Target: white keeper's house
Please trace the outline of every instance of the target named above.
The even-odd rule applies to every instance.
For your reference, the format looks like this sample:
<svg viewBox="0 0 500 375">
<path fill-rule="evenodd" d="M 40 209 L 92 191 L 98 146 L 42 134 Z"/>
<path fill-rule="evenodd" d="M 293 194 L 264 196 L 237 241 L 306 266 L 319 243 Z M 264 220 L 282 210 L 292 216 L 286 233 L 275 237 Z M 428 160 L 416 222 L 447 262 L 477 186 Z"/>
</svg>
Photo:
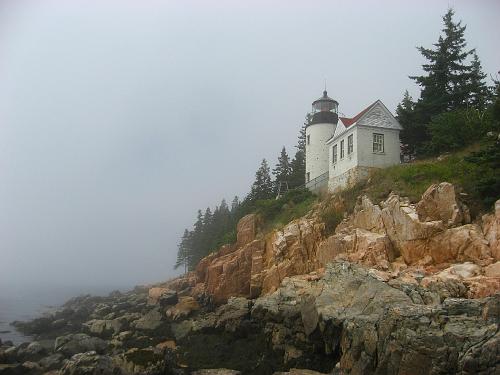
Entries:
<svg viewBox="0 0 500 375">
<path fill-rule="evenodd" d="M 393 115 L 379 99 L 352 118 L 338 117 L 338 102 L 328 96 L 325 89 L 322 97 L 312 102 L 312 120 L 306 128 L 306 187 L 314 191 L 327 190 L 333 192 L 353 185 L 362 179 L 367 178 L 372 169 L 386 167 L 400 163 L 400 144 L 399 133 L 402 128 Z"/>
</svg>

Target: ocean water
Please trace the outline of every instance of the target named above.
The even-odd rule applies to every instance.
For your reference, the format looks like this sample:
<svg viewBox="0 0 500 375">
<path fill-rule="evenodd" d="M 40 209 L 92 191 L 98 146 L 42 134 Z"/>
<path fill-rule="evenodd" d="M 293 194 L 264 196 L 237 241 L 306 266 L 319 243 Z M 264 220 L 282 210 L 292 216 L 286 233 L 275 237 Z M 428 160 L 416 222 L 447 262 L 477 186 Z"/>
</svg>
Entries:
<svg viewBox="0 0 500 375">
<path fill-rule="evenodd" d="M 102 295 L 106 295 L 114 290 L 119 290 L 124 291 L 132 288 L 129 286 L 122 286 L 90 287 L 78 286 L 74 287 L 62 286 L 49 287 L 29 286 L 16 286 L 12 287 L 0 286 L 0 339 L 3 341 L 11 340 L 17 345 L 23 342 L 33 341 L 32 337 L 24 336 L 13 327 L 10 323 L 16 320 L 30 320 L 48 313 L 61 305 L 70 298 L 83 294 Z"/>
</svg>

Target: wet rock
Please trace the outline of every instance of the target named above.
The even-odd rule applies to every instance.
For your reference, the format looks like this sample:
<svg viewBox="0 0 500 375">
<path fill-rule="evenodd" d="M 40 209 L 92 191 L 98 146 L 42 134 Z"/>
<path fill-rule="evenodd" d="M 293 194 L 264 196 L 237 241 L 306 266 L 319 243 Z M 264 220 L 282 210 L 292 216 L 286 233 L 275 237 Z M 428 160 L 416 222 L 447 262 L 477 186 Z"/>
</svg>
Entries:
<svg viewBox="0 0 500 375">
<path fill-rule="evenodd" d="M 93 351 L 88 351 L 90 352 L 80 353 L 72 356 L 70 360 L 65 363 L 60 372 L 61 375 L 113 375 L 120 374 L 120 369 L 114 365 L 111 357 L 104 355 L 100 355 Z"/>
<path fill-rule="evenodd" d="M 62 364 L 64 357 L 62 354 L 57 353 L 45 357 L 43 358 L 38 362 L 41 367 L 46 371 L 54 370 L 59 369 L 62 365 Z"/>
<path fill-rule="evenodd" d="M 80 353 L 92 351 L 99 353 L 104 353 L 108 346 L 107 342 L 97 337 L 92 337 L 86 334 L 81 333 L 77 334 L 71 334 L 63 336 L 58 337 L 55 341 L 54 347 L 54 351 L 61 353 L 67 356 L 71 356 L 75 354 Z"/>
<path fill-rule="evenodd" d="M 181 297 L 176 305 L 169 308 L 166 312 L 166 316 L 170 319 L 174 321 L 186 318 L 194 312 L 200 309 L 198 302 L 192 297 L 187 296 L 185 297 Z"/>
<path fill-rule="evenodd" d="M 128 374 L 163 374 L 166 367 L 163 351 L 157 348 L 149 348 L 140 349 L 136 348 L 131 349 L 124 353 L 114 357 L 115 363 Z"/>
<path fill-rule="evenodd" d="M 139 319 L 135 320 L 133 324 L 136 330 L 149 331 L 153 331 L 159 329 L 163 324 L 163 315 L 158 307 L 150 311 Z"/>
<path fill-rule="evenodd" d="M 149 290 L 148 297 L 148 304 L 159 304 L 162 306 L 175 305 L 178 301 L 177 292 L 168 288 L 154 287 Z"/>
<path fill-rule="evenodd" d="M 191 375 L 239 375 L 242 373 L 239 371 L 227 369 L 201 369 L 203 370 L 199 370 L 191 372 Z"/>
</svg>

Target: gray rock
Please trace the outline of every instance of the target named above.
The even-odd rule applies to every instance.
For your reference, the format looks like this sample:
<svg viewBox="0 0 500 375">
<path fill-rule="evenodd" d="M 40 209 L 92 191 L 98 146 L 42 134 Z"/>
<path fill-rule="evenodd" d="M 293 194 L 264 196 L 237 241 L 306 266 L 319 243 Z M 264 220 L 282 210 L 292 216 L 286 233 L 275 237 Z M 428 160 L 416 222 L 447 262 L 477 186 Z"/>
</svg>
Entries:
<svg viewBox="0 0 500 375">
<path fill-rule="evenodd" d="M 191 375 L 240 375 L 241 373 L 240 371 L 228 369 L 202 369 L 192 372 L 191 371 Z"/>
<path fill-rule="evenodd" d="M 150 311 L 142 317 L 134 322 L 133 325 L 136 329 L 146 331 L 152 331 L 156 330 L 162 326 L 164 319 L 162 314 L 159 308 L 155 308 Z"/>
<path fill-rule="evenodd" d="M 158 302 L 161 307 L 164 307 L 174 305 L 178 302 L 178 296 L 176 291 L 172 290 L 167 290 L 169 291 L 164 291 L 160 297 L 159 296 Z"/>
<path fill-rule="evenodd" d="M 478 300 L 470 300 L 459 298 L 447 298 L 443 303 L 423 304 L 425 295 L 414 289 L 405 292 L 371 276 L 367 269 L 345 262 L 337 262 L 328 266 L 324 278 L 316 282 L 309 282 L 299 279 L 285 279 L 281 287 L 274 293 L 256 300 L 252 309 L 252 319 L 265 323 L 273 349 L 293 353 L 299 353 L 299 357 L 292 359 L 300 363 L 300 348 L 305 363 L 314 356 L 314 342 L 320 338 L 316 345 L 323 344 L 330 363 L 340 362 L 339 372 L 362 374 L 408 373 L 431 374 L 437 373 L 478 374 L 491 374 L 499 372 L 500 336 L 498 310 L 500 295 Z M 307 336 L 318 327 L 319 331 L 313 339 Z M 327 357 L 319 361 L 326 363 Z M 334 369 L 326 368 L 327 372 Z"/>
<path fill-rule="evenodd" d="M 92 337 L 86 334 L 81 333 L 79 334 L 71 334 L 63 336 L 57 337 L 54 346 L 54 351 L 62 353 L 67 356 L 71 356 L 78 353 L 82 353 L 91 351 L 95 351 L 98 353 L 102 353 L 106 350 L 108 346 L 107 342 L 101 339 L 96 337 Z"/>
<path fill-rule="evenodd" d="M 45 370 L 47 371 L 59 369 L 61 367 L 64 357 L 62 354 L 56 353 L 43 358 L 38 362 L 41 367 Z"/>
<path fill-rule="evenodd" d="M 114 362 L 119 365 L 119 367 L 123 369 L 125 373 L 132 374 L 164 374 L 166 366 L 165 359 L 163 352 L 156 348 L 149 347 L 141 349 L 137 348 L 133 348 L 124 353 L 114 357 Z"/>
<path fill-rule="evenodd" d="M 111 357 L 103 355 L 98 355 L 94 350 L 89 352 L 76 354 L 70 360 L 65 363 L 60 372 L 61 375 L 115 375 L 120 373 L 120 369 L 114 365 Z"/>
</svg>

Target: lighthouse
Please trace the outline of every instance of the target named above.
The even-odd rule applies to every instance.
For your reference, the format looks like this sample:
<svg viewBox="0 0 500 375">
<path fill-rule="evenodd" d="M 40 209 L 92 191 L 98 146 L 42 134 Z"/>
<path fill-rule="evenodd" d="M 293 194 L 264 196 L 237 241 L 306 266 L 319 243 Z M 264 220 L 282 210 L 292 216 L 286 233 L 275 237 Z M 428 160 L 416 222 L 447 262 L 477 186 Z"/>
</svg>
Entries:
<svg viewBox="0 0 500 375">
<path fill-rule="evenodd" d="M 312 103 L 312 119 L 306 128 L 306 184 L 310 185 L 316 182 L 328 182 L 329 160 L 329 155 L 327 141 L 332 138 L 335 132 L 338 121 L 338 102 L 327 95 L 326 89 L 321 97 Z M 307 186 L 313 188 L 313 186 Z"/>
</svg>

